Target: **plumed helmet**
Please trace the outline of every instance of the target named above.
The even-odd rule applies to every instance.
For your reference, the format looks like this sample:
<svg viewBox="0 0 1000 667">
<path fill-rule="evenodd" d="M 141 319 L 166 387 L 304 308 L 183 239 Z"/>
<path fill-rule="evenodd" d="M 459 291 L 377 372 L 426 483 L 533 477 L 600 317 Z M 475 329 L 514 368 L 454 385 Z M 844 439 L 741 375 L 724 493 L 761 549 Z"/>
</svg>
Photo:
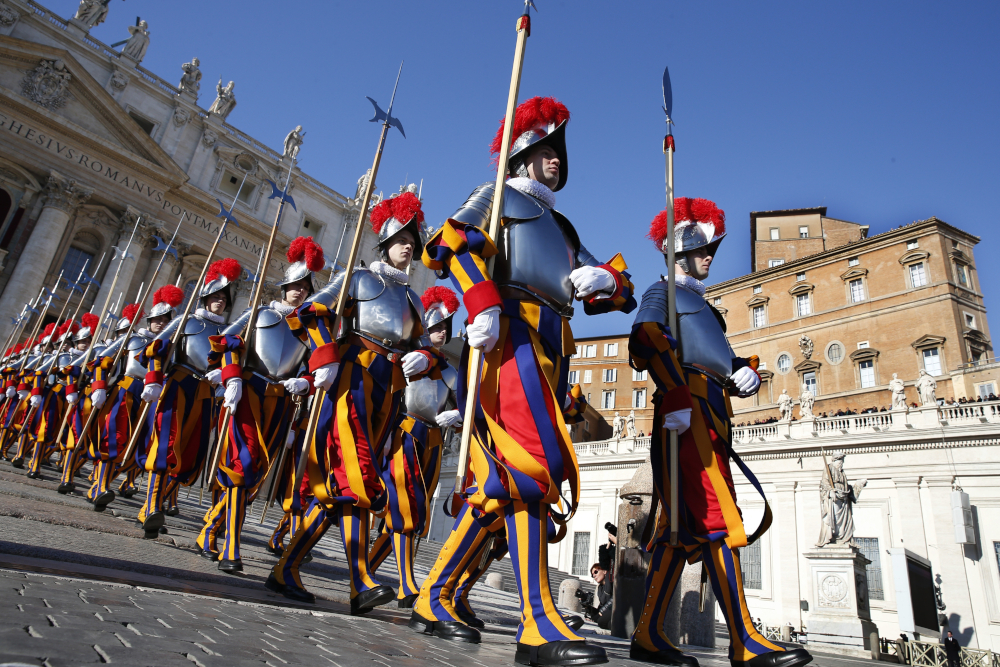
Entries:
<svg viewBox="0 0 1000 667">
<path fill-rule="evenodd" d="M 321 247 L 315 243 L 313 237 L 300 236 L 292 241 L 286 254 L 286 258 L 289 263 L 282 280 L 277 284 L 282 287 L 299 281 L 306 280 L 310 287 L 310 293 L 315 290 L 312 280 L 312 274 L 323 269 L 325 265 L 324 253 Z"/>
<path fill-rule="evenodd" d="M 74 335 L 79 330 L 80 325 L 74 321 L 66 320 L 56 331 L 56 340 L 61 343 L 65 339 Z"/>
<path fill-rule="evenodd" d="M 709 254 L 715 255 L 719 244 L 726 235 L 725 224 L 725 213 L 712 201 L 705 199 L 676 198 L 674 202 L 675 229 L 674 238 L 674 250 L 678 255 L 707 245 Z M 659 251 L 665 254 L 667 250 L 667 210 L 663 209 L 652 221 L 647 235 L 654 243 Z"/>
<path fill-rule="evenodd" d="M 227 298 L 227 308 L 232 307 L 233 301 L 230 285 L 239 279 L 243 270 L 238 261 L 232 258 L 226 258 L 215 262 L 210 266 L 205 278 L 205 282 L 198 296 L 202 299 L 224 290 Z"/>
<path fill-rule="evenodd" d="M 459 301 L 455 292 L 449 288 L 442 286 L 432 286 L 425 291 L 421 298 L 425 310 L 424 319 L 424 327 L 426 331 L 432 327 L 442 322 L 446 322 L 446 342 L 450 341 L 452 334 L 452 319 L 459 307 Z"/>
<path fill-rule="evenodd" d="M 165 315 L 173 316 L 174 309 L 184 301 L 184 292 L 178 287 L 168 283 L 154 292 L 152 309 L 147 316 L 147 320 Z"/>
<path fill-rule="evenodd" d="M 558 191 L 565 186 L 568 176 L 568 159 L 565 138 L 565 130 L 570 114 L 566 106 L 552 97 L 534 97 L 520 104 L 515 112 L 511 146 L 507 162 L 509 176 L 528 176 L 523 164 L 530 148 L 541 145 L 547 145 L 555 151 L 560 161 L 559 181 L 553 190 Z M 495 161 L 499 160 L 505 120 L 501 119 L 499 128 L 490 147 Z"/>
<path fill-rule="evenodd" d="M 414 239 L 415 244 L 413 258 L 419 258 L 422 253 L 424 242 L 422 227 L 424 216 L 419 198 L 413 192 L 405 192 L 396 196 L 384 200 L 372 209 L 370 217 L 373 230 L 378 236 L 378 248 L 383 261 L 388 261 L 387 251 L 392 239 L 404 229 L 409 230 Z"/>
<path fill-rule="evenodd" d="M 143 314 L 144 314 L 139 303 L 132 303 L 125 306 L 122 311 L 122 316 L 116 325 L 115 332 L 118 333 L 125 332 L 136 318 L 142 318 Z"/>
<path fill-rule="evenodd" d="M 55 328 L 56 327 L 55 322 L 52 322 L 47 325 L 44 328 L 38 339 L 38 343 L 42 345 L 48 343 Z"/>
<path fill-rule="evenodd" d="M 92 313 L 85 313 L 81 318 L 81 325 L 78 331 L 75 333 L 73 338 L 74 342 L 82 341 L 92 337 L 98 328 L 100 323 L 99 317 Z"/>
</svg>

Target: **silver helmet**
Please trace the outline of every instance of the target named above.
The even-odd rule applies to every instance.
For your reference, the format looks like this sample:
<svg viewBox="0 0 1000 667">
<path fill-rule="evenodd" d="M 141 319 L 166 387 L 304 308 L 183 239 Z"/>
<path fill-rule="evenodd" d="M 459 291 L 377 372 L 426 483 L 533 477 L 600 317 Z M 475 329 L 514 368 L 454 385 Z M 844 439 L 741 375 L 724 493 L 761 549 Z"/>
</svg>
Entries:
<svg viewBox="0 0 1000 667">
<path fill-rule="evenodd" d="M 424 315 L 424 328 L 426 333 L 431 328 L 443 322 L 446 324 L 446 343 L 452 339 L 452 320 L 459 307 L 459 300 L 454 291 L 444 286 L 434 286 L 427 289 L 421 297 L 421 300 L 425 310 Z"/>
<path fill-rule="evenodd" d="M 227 308 L 232 308 L 233 298 L 230 285 L 239 279 L 243 270 L 238 261 L 232 258 L 226 258 L 215 262 L 210 266 L 206 276 L 205 283 L 198 294 L 201 300 L 223 290 L 227 299 Z"/>
<path fill-rule="evenodd" d="M 153 295 L 153 304 L 150 311 L 146 316 L 147 323 L 151 319 L 167 315 L 173 317 L 175 308 L 181 304 L 184 300 L 184 292 L 178 287 L 171 284 L 167 284 L 155 291 Z"/>
<path fill-rule="evenodd" d="M 382 261 L 388 261 L 388 249 L 393 238 L 403 231 L 408 230 L 414 240 L 413 258 L 418 259 L 422 253 L 425 240 L 421 224 L 424 218 L 420 200 L 414 192 L 407 191 L 385 200 L 372 209 L 371 220 L 374 229 L 378 235 L 378 241 L 377 245 Z"/>
<path fill-rule="evenodd" d="M 91 338 L 98 327 L 100 323 L 100 319 L 95 315 L 91 313 L 86 313 L 81 318 L 81 328 L 73 335 L 73 342 L 79 342 Z"/>
<path fill-rule="evenodd" d="M 676 255 L 707 246 L 709 254 L 714 256 L 720 243 L 726 235 L 726 232 L 710 237 L 704 225 L 687 223 L 682 226 L 676 226 L 674 237 L 674 249 Z"/>
<path fill-rule="evenodd" d="M 568 178 L 568 158 L 565 137 L 566 125 L 570 115 L 568 109 L 562 103 L 551 97 L 534 97 L 520 104 L 516 110 L 512 141 L 507 160 L 507 169 L 510 176 L 528 177 L 525 161 L 532 149 L 539 146 L 549 146 L 555 151 L 560 161 L 560 171 L 558 183 L 552 190 L 557 191 L 564 187 Z M 504 128 L 502 123 L 491 146 L 491 153 L 499 154 Z"/>
<path fill-rule="evenodd" d="M 125 306 L 122 311 L 122 316 L 118 321 L 114 328 L 115 334 L 123 333 L 131 326 L 134 319 L 143 317 L 143 313 L 140 304 L 136 303 L 132 303 Z"/>
<path fill-rule="evenodd" d="M 307 282 L 312 293 L 316 290 L 312 280 L 313 273 L 322 270 L 325 266 L 324 254 L 322 248 L 314 241 L 313 237 L 300 236 L 292 241 L 286 254 L 289 265 L 285 270 L 282 280 L 277 283 L 280 288 L 303 280 Z"/>
</svg>

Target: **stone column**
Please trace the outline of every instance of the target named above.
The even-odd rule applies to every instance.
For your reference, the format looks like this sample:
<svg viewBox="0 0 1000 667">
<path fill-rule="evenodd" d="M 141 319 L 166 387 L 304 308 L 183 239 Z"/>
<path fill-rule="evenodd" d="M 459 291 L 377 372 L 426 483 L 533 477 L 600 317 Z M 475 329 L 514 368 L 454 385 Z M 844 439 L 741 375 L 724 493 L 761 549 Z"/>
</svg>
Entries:
<svg viewBox="0 0 1000 667">
<path fill-rule="evenodd" d="M 253 284 L 250 280 L 242 279 L 237 284 L 233 297 L 234 303 L 231 309 L 231 319 L 237 319 L 249 305 Z"/>
<path fill-rule="evenodd" d="M 930 557 L 935 578 L 940 577 L 942 595 L 949 626 L 942 629 L 942 634 L 950 630 L 957 636 L 967 638 L 963 645 L 970 648 L 979 648 L 975 617 L 965 565 L 964 546 L 956 543 L 951 502 L 954 478 L 950 476 L 924 478 L 931 495 L 929 525 L 931 542 Z"/>
<path fill-rule="evenodd" d="M 65 178 L 53 170 L 44 188 L 42 210 L 0 299 L 0 340 L 6 339 L 12 326 L 8 314 L 18 314 L 23 304 L 38 294 L 67 228 L 70 218 L 76 207 L 85 202 L 93 193 L 92 189 L 80 186 L 75 180 Z"/>
<path fill-rule="evenodd" d="M 149 296 L 144 304 L 143 308 L 148 312 L 152 306 L 155 291 L 168 284 L 173 284 L 176 280 L 182 259 L 190 249 L 190 244 L 174 242 L 177 257 L 168 253 L 164 259 L 163 264 L 154 280 L 153 275 L 160 260 L 162 252 L 154 253 L 144 276 L 144 283 L 148 284 L 152 283 L 152 288 L 148 291 Z"/>
<path fill-rule="evenodd" d="M 925 558 L 929 559 L 925 532 L 924 517 L 921 507 L 919 488 L 920 476 L 912 476 L 910 477 L 893 477 L 892 481 L 896 487 L 899 503 L 899 507 L 904 509 L 898 513 L 902 529 L 903 547 Z M 947 505 L 950 509 L 950 497 Z M 897 545 L 888 545 L 892 547 Z"/>
<path fill-rule="evenodd" d="M 797 630 L 802 627 L 800 601 L 803 597 L 800 586 L 799 563 L 799 547 L 797 535 L 796 492 L 797 481 L 784 481 L 775 483 L 775 493 L 773 502 L 774 526 L 780 528 L 770 532 L 774 553 L 773 579 L 777 589 L 774 594 L 780 602 L 780 623 L 791 622 Z"/>
<path fill-rule="evenodd" d="M 136 269 L 138 259 L 142 253 L 144 243 L 150 238 L 155 229 L 152 224 L 146 221 L 145 216 L 129 206 L 121 218 L 116 246 L 121 252 L 125 250 L 139 217 L 144 217 L 127 252 L 128 257 L 123 260 L 120 274 L 117 281 L 108 307 L 112 308 L 119 300 L 119 295 L 122 295 L 119 312 L 124 305 L 133 302 L 136 298 L 136 291 L 132 287 L 132 282 Z M 110 262 L 102 280 L 102 284 L 94 303 L 98 309 L 103 307 L 111 290 L 115 275 L 118 270 L 119 259 L 115 258 Z"/>
</svg>

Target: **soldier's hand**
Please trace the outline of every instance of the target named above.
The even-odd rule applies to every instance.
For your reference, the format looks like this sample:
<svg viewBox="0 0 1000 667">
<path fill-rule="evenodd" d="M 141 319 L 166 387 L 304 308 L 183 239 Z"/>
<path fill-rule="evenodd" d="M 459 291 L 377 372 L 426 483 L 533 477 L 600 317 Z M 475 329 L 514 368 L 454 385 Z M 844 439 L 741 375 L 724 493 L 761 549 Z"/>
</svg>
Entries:
<svg viewBox="0 0 1000 667">
<path fill-rule="evenodd" d="M 216 386 L 220 384 L 221 382 L 222 369 L 215 369 L 208 372 L 205 376 L 205 378 L 211 385 Z"/>
<path fill-rule="evenodd" d="M 576 291 L 577 298 L 583 299 L 597 292 L 613 293 L 617 286 L 614 278 L 611 273 L 604 269 L 588 266 L 584 266 L 571 272 L 569 277 Z"/>
<path fill-rule="evenodd" d="M 281 383 L 289 393 L 297 395 L 304 395 L 308 393 L 310 388 L 308 381 L 302 378 L 297 377 L 284 380 Z"/>
<path fill-rule="evenodd" d="M 330 363 L 315 370 L 313 374 L 315 385 L 325 391 L 329 391 L 332 385 L 335 380 L 339 370 L 339 363 Z"/>
<path fill-rule="evenodd" d="M 29 399 L 29 403 L 31 407 L 36 409 L 41 407 L 43 401 L 42 396 L 38 395 L 34 395 Z"/>
<path fill-rule="evenodd" d="M 147 403 L 152 403 L 158 399 L 162 391 L 162 385 L 154 383 L 150 383 L 145 385 L 141 394 L 141 399 Z"/>
<path fill-rule="evenodd" d="M 6 394 L 7 398 L 12 399 L 16 397 L 17 396 L 17 392 L 16 388 L 12 387 L 8 387 L 7 391 L 6 389 Z"/>
<path fill-rule="evenodd" d="M 234 413 L 242 397 L 243 389 L 242 391 L 243 382 L 241 378 L 232 378 L 226 382 L 226 388 L 223 401 L 223 406 Z"/>
<path fill-rule="evenodd" d="M 429 365 L 429 361 L 426 355 L 420 352 L 415 351 L 407 354 L 402 358 L 402 369 L 405 377 L 410 377 L 422 373 L 428 369 Z"/>
<path fill-rule="evenodd" d="M 487 353 L 491 351 L 499 339 L 500 324 L 499 320 L 500 306 L 494 306 L 480 312 L 467 327 L 467 339 L 470 347 L 481 348 Z"/>
<path fill-rule="evenodd" d="M 436 423 L 442 428 L 446 428 L 462 422 L 463 418 L 461 413 L 458 409 L 442 412 L 436 416 Z"/>
<path fill-rule="evenodd" d="M 71 405 L 76 405 L 79 401 L 79 395 L 77 392 L 73 392 L 66 395 L 66 401 Z"/>
<path fill-rule="evenodd" d="M 97 389 L 92 391 L 91 398 L 93 409 L 100 409 L 106 401 L 107 393 L 105 389 Z M 157 384 L 152 386 L 158 386 Z"/>
<path fill-rule="evenodd" d="M 686 431 L 690 428 L 692 408 L 683 409 L 668 413 L 664 417 L 664 428 L 671 430 L 675 430 L 680 434 Z"/>
<path fill-rule="evenodd" d="M 745 397 L 752 396 L 757 390 L 761 383 L 759 375 L 749 366 L 741 368 L 731 375 L 730 379 L 739 391 L 739 397 Z"/>
<path fill-rule="evenodd" d="M 17 393 L 18 398 L 23 401 L 30 393 L 28 390 L 18 390 Z"/>
</svg>

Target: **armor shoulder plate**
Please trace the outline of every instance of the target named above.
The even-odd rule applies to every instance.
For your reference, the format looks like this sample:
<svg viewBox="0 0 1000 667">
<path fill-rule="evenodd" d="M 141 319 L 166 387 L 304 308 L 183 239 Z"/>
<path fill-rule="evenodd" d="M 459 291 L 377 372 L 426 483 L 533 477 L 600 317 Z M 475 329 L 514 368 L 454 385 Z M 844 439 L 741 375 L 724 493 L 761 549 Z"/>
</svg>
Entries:
<svg viewBox="0 0 1000 667">
<path fill-rule="evenodd" d="M 725 319 L 722 315 L 712 304 L 708 304 L 710 309 L 713 313 L 721 326 L 724 333 L 728 332 L 727 331 L 727 323 Z"/>
<path fill-rule="evenodd" d="M 457 392 L 459 377 L 457 369 L 456 369 L 450 364 L 441 369 L 442 380 L 451 391 Z"/>
<path fill-rule="evenodd" d="M 193 335 L 201 333 L 204 331 L 207 325 L 206 321 L 196 316 L 192 315 L 188 319 L 185 324 L 183 335 Z"/>
<path fill-rule="evenodd" d="M 425 319 L 425 311 L 420 296 L 411 288 L 407 286 L 407 295 L 410 303 L 417 315 L 417 322 L 423 323 Z"/>
<path fill-rule="evenodd" d="M 167 326 L 158 334 L 156 336 L 154 340 L 161 340 L 170 341 L 180 322 L 180 315 L 169 322 Z"/>
<path fill-rule="evenodd" d="M 333 306 L 338 298 L 344 284 L 346 273 L 345 271 L 341 271 L 330 280 L 328 284 L 319 291 L 309 297 L 306 301 L 318 303 L 329 308 Z"/>
<path fill-rule="evenodd" d="M 580 252 L 582 248 L 580 240 L 575 228 L 566 216 L 553 209 L 552 212 L 553 216 L 559 224 L 577 252 L 577 262 L 581 262 Z M 590 253 L 583 249 L 586 256 L 589 256 L 591 260 L 596 261 Z M 597 266 L 599 262 L 592 265 Z"/>
<path fill-rule="evenodd" d="M 668 319 L 668 286 L 666 281 L 658 281 L 649 287 L 643 295 L 640 306 L 635 317 L 634 323 L 654 322 L 666 326 Z"/>
<path fill-rule="evenodd" d="M 148 339 L 140 335 L 133 335 L 128 342 L 127 349 L 131 351 L 144 349 L 148 345 L 149 341 Z"/>
<path fill-rule="evenodd" d="M 480 185 L 471 193 L 467 200 L 450 218 L 456 221 L 482 228 L 486 228 L 490 216 L 495 186 L 494 182 L 488 182 Z"/>
<path fill-rule="evenodd" d="M 100 357 L 107 356 L 111 357 L 115 355 L 121 347 L 124 342 L 124 337 L 120 336 L 103 350 L 100 354 L 95 354 L 92 359 L 99 359 Z"/>
<path fill-rule="evenodd" d="M 256 324 L 257 328 L 266 328 L 271 327 L 281 322 L 284 318 L 279 311 L 269 306 L 262 306 L 258 312 Z"/>
<path fill-rule="evenodd" d="M 676 307 L 678 315 L 685 314 L 693 314 L 699 312 L 708 306 L 707 301 L 702 297 L 688 290 L 678 286 L 676 289 Z"/>
<path fill-rule="evenodd" d="M 358 267 L 353 273 L 352 278 L 351 293 L 357 301 L 370 301 L 376 299 L 385 291 L 386 287 L 385 281 L 381 276 L 366 268 Z"/>
<path fill-rule="evenodd" d="M 241 334 L 249 319 L 250 315 L 250 309 L 246 308 L 238 319 L 228 324 L 222 333 L 229 335 L 229 334 L 236 335 Z"/>
<path fill-rule="evenodd" d="M 503 218 L 506 220 L 528 220 L 540 217 L 546 209 L 539 202 L 532 197 L 521 192 L 509 186 L 505 186 L 503 206 Z M 563 216 L 557 214 L 557 218 Z M 568 226 L 572 229 L 572 224 Z M 572 232 L 574 236 L 576 232 Z"/>
</svg>

